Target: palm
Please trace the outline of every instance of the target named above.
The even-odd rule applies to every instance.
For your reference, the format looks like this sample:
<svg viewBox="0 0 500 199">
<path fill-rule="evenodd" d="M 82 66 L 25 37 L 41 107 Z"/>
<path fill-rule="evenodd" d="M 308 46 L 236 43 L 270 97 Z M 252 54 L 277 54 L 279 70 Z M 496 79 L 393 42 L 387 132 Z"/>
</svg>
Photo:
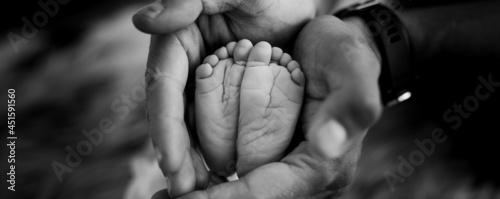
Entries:
<svg viewBox="0 0 500 199">
<path fill-rule="evenodd" d="M 277 0 L 269 1 L 248 0 L 246 1 L 234 1 L 236 5 L 225 9 L 211 10 L 204 7 L 203 14 L 199 16 L 195 24 L 191 21 L 189 26 L 172 34 L 153 37 L 148 67 L 152 72 L 159 68 L 164 75 L 161 90 L 150 91 L 148 103 L 153 105 L 148 108 L 151 116 L 152 136 L 154 141 L 164 155 L 160 162 L 160 166 L 172 182 L 172 194 L 177 196 L 192 191 L 196 187 L 202 189 L 210 182 L 217 184 L 219 180 L 211 180 L 195 150 L 196 146 L 194 139 L 186 131 L 195 129 L 194 124 L 183 120 L 190 115 L 189 109 L 185 111 L 179 107 L 189 107 L 193 101 L 192 93 L 193 89 L 190 75 L 194 74 L 192 70 L 201 63 L 202 59 L 216 48 L 228 42 L 246 38 L 254 42 L 264 40 L 283 48 L 291 47 L 295 36 L 305 23 L 315 15 L 313 1 L 293 0 L 296 4 Z M 250 195 L 264 194 L 256 198 L 283 198 L 308 197 L 317 198 L 318 194 L 322 196 L 335 194 L 347 185 L 359 153 L 361 143 L 359 139 L 346 147 L 344 152 L 333 160 L 323 160 L 311 153 L 309 141 L 304 141 L 280 162 L 264 165 L 251 172 L 238 181 L 220 184 L 213 188 L 207 190 L 211 198 L 246 198 Z M 298 43 L 309 47 L 299 47 L 308 53 L 295 53 L 296 59 L 300 59 L 308 80 L 304 119 L 305 130 L 311 132 L 310 127 L 315 118 L 328 118 L 329 116 L 319 115 L 327 98 L 334 97 L 330 92 L 329 79 L 323 78 L 325 67 L 320 64 L 337 65 L 336 63 L 327 62 L 316 65 L 307 65 L 311 63 L 319 63 L 314 58 L 314 51 L 307 51 L 321 42 L 313 31 L 314 40 L 305 40 Z M 203 192 L 194 192 L 186 197 L 195 195 L 205 199 Z M 306 54 L 313 57 L 296 57 L 302 54 Z M 319 28 L 331 25 L 322 23 Z M 182 100 L 183 93 L 187 96 L 186 100 Z M 330 53 L 333 49 L 324 49 Z M 334 40 L 326 42 L 331 45 Z"/>
<path fill-rule="evenodd" d="M 231 3 L 231 8 L 222 13 L 215 13 L 207 8 L 201 16 L 197 19 L 197 24 L 203 36 L 208 51 L 226 44 L 231 41 L 237 41 L 243 39 L 248 39 L 255 43 L 262 41 L 268 41 L 271 45 L 286 48 L 291 46 L 294 36 L 306 22 L 313 18 L 315 14 L 315 6 L 313 1 L 294 0 L 285 1 L 279 0 L 245 0 L 238 3 Z"/>
<path fill-rule="evenodd" d="M 302 140 L 296 148 L 279 162 L 264 165 L 254 170 L 236 182 L 222 183 L 221 185 L 219 181 L 212 181 L 211 184 L 220 184 L 213 188 L 207 190 L 211 198 L 329 198 L 340 196 L 345 187 L 349 184 L 358 159 L 362 141 L 358 139 L 347 147 L 343 154 L 333 160 L 324 160 L 311 153 L 309 150 L 311 143 L 307 141 Z M 311 39 L 316 37 L 307 37 L 295 44 L 300 50 L 296 51 L 297 57 L 302 64 L 308 80 L 306 91 L 307 92 L 302 123 L 305 131 L 310 131 L 310 126 L 314 126 L 313 121 L 317 121 L 318 115 L 321 111 L 321 107 L 330 95 L 330 89 L 324 75 L 326 68 L 319 64 L 313 64 L 313 59 L 318 59 L 318 57 L 313 57 L 323 51 L 328 52 L 332 52 L 328 45 L 320 46 L 321 41 Z M 195 192 L 185 197 L 188 198 L 198 198 L 201 192 Z M 334 59 L 330 56 L 321 56 L 330 60 L 342 60 L 341 56 Z M 328 62 L 328 66 L 339 66 L 341 61 L 338 63 L 331 63 L 326 60 L 323 62 Z M 227 192 L 227 190 L 238 190 L 234 192 Z M 199 39 L 202 39 L 203 30 Z M 329 24 L 321 24 L 321 26 L 325 26 Z M 320 61 L 314 63 L 323 63 Z"/>
<path fill-rule="evenodd" d="M 186 95 L 185 105 L 187 118 L 191 118 L 193 113 L 189 112 L 194 100 L 192 93 L 194 91 L 193 78 L 186 78 L 194 74 L 194 70 L 201 62 L 205 56 L 212 53 L 214 49 L 232 41 L 245 38 L 255 41 L 265 40 L 281 46 L 290 47 L 293 42 L 289 42 L 292 38 L 299 30 L 314 14 L 314 10 L 313 3 L 307 1 L 305 5 L 296 4 L 297 8 L 303 9 L 308 6 L 311 8 L 309 13 L 299 16 L 289 17 L 295 12 L 282 13 L 282 8 L 278 0 L 273 1 L 255 1 L 251 4 L 242 4 L 234 9 L 223 13 L 212 15 L 200 15 L 196 23 L 188 27 L 167 36 L 168 43 L 178 43 L 183 49 L 170 50 L 169 56 L 176 59 L 172 64 L 179 65 L 177 66 L 186 65 L 190 67 L 181 67 L 167 66 L 174 70 L 169 72 L 165 70 L 161 72 L 180 78 L 174 82 L 185 82 L 186 89 L 184 91 Z M 207 172 L 202 169 L 203 165 L 196 153 L 193 153 L 197 147 L 196 141 L 192 137 L 197 134 L 190 131 L 189 136 L 186 134 L 182 135 L 183 145 L 189 148 L 187 152 L 192 160 L 189 161 L 195 169 L 195 176 L 187 177 L 195 180 L 196 187 L 203 188 L 210 184 L 216 184 L 221 182 L 215 178 L 210 178 Z M 187 120 L 187 130 L 191 131 L 195 129 L 195 124 Z M 162 42 L 153 40 L 151 45 L 161 45 Z M 149 68 L 154 71 L 153 67 L 159 67 L 150 63 Z M 186 163 L 178 164 L 182 168 Z M 151 51 L 150 56 L 156 53 Z M 177 162 L 183 162 L 180 158 Z M 282 16 L 275 16 L 279 13 Z"/>
<path fill-rule="evenodd" d="M 317 158 L 307 150 L 309 142 L 303 141 L 289 154 L 279 162 L 272 163 L 261 166 L 241 178 L 237 181 L 219 184 L 205 191 L 196 191 L 178 199 L 205 198 L 209 199 L 216 198 L 274 198 L 278 199 L 311 198 L 337 198 L 341 196 L 350 182 L 354 171 L 361 147 L 359 142 L 354 144 L 349 147 L 346 153 L 334 160 L 325 160 Z"/>
<path fill-rule="evenodd" d="M 208 191 L 209 198 L 230 198 L 224 191 L 233 189 L 239 192 L 230 192 L 231 197 L 268 198 L 333 198 L 341 196 L 347 185 L 351 182 L 361 150 L 362 140 L 368 128 L 361 128 L 355 132 L 351 130 L 352 135 L 337 156 L 328 160 L 318 157 L 314 151 L 310 150 L 312 142 L 308 141 L 303 141 L 289 154 L 279 162 L 261 166 L 240 179 L 240 183 L 234 181 L 232 185 L 220 185 Z M 334 110 L 331 106 L 336 104 L 331 101 L 358 101 L 357 95 L 349 89 L 344 89 L 342 84 L 347 82 L 342 75 L 349 74 L 344 71 L 355 71 L 361 69 L 361 76 L 372 81 L 378 77 L 377 57 L 367 45 L 357 46 L 357 53 L 347 54 L 337 45 L 343 43 L 346 37 L 339 37 L 333 33 L 348 29 L 344 23 L 331 18 L 323 18 L 313 22 L 304 29 L 295 44 L 295 57 L 301 64 L 307 79 L 306 92 L 302 124 L 303 130 L 307 132 L 317 131 L 316 126 L 320 126 L 325 118 L 330 118 L 324 110 Z M 378 90 L 371 88 L 367 90 L 376 93 L 362 92 L 370 99 L 378 99 Z M 351 62 L 356 60 L 365 60 L 370 65 L 364 65 L 363 63 Z M 363 118 L 363 116 L 353 115 L 357 118 Z M 352 36 L 356 31 L 347 33 Z"/>
</svg>

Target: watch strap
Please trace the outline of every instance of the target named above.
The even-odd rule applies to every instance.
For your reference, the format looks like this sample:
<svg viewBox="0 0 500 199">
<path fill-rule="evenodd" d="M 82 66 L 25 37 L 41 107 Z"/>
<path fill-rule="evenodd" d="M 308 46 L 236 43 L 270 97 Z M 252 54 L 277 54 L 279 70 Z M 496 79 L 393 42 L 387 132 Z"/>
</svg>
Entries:
<svg viewBox="0 0 500 199">
<path fill-rule="evenodd" d="M 343 18 L 355 16 L 359 17 L 365 21 L 370 32 L 376 43 L 382 58 L 381 63 L 381 74 L 379 78 L 379 85 L 381 92 L 382 101 L 386 106 L 403 94 L 408 91 L 409 87 L 416 75 L 412 68 L 412 58 L 411 45 L 409 37 L 404 26 L 397 15 L 389 8 L 376 1 L 369 1 L 362 4 L 358 4 L 340 11 L 334 15 L 340 18 Z"/>
</svg>

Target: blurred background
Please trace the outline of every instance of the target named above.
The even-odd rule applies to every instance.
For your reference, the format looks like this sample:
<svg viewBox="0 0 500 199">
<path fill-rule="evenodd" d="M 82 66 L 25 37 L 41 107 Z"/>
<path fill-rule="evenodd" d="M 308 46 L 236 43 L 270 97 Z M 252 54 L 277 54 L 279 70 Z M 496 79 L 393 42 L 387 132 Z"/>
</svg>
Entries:
<svg viewBox="0 0 500 199">
<path fill-rule="evenodd" d="M 64 5 L 59 4 L 59 11 L 25 43 L 19 45 L 16 53 L 8 38 L 9 32 L 22 36 L 23 17 L 32 18 L 34 14 L 42 10 L 35 0 L 6 1 L 1 9 L 0 44 L 0 75 L 1 101 L 7 102 L 7 89 L 16 88 L 16 193 L 7 190 L 6 175 L 2 174 L 0 198 L 91 198 L 95 199 L 126 198 L 148 198 L 156 191 L 165 187 L 163 176 L 157 167 L 149 138 L 141 93 L 150 37 L 138 31 L 132 25 L 131 18 L 135 11 L 152 1 L 134 0 L 72 0 Z M 456 103 L 461 104 L 467 96 L 474 95 L 475 89 L 479 84 L 478 77 L 492 75 L 494 80 L 499 80 L 498 64 L 486 57 L 468 62 L 459 62 L 452 59 L 437 60 L 426 68 L 435 68 L 430 75 L 422 77 L 412 96 L 408 101 L 386 109 L 383 117 L 366 137 L 355 180 L 345 198 L 500 198 L 499 146 L 498 142 L 500 111 L 500 91 L 493 92 L 488 99 L 480 102 L 478 107 L 455 131 L 443 119 L 443 114 Z M 386 178 L 388 173 L 397 174 L 401 156 L 408 161 L 412 152 L 420 149 L 413 141 L 432 138 L 432 132 L 437 128 L 442 129 L 448 137 L 446 141 L 435 146 L 435 152 L 426 157 L 422 164 L 415 167 L 413 173 L 395 185 L 392 193 Z M 102 142 L 92 147 L 89 155 L 82 157 L 78 165 L 62 175 L 62 182 L 58 179 L 53 166 L 55 162 L 67 165 L 66 160 L 69 148 L 76 150 L 81 142 L 89 139 L 81 132 L 99 128 L 102 120 L 111 121 L 116 128 L 103 136 Z M 401 1 L 402 10 L 460 2 L 451 0 L 433 1 L 427 0 L 413 1 Z M 7 131 L 2 130 L 1 159 L 1 173 L 8 173 Z M 7 110 L 4 104 L 0 110 L 5 122 Z"/>
</svg>

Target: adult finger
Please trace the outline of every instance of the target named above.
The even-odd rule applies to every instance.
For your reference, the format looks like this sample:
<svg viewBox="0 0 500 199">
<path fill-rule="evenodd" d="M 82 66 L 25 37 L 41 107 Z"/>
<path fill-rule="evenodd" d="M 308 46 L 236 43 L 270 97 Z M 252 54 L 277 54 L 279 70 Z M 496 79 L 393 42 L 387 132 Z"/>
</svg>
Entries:
<svg viewBox="0 0 500 199">
<path fill-rule="evenodd" d="M 190 153 L 190 140 L 184 119 L 185 110 L 184 97 L 184 90 L 186 86 L 189 71 L 189 67 L 199 61 L 200 51 L 202 47 L 200 34 L 194 26 L 191 26 L 186 29 L 175 34 L 152 36 L 150 50 L 147 67 L 146 78 L 148 85 L 148 95 L 147 110 L 151 136 L 157 153 L 158 161 L 163 172 L 167 178 L 167 183 L 173 195 L 182 194 L 193 190 L 195 185 L 195 170 Z"/>
<path fill-rule="evenodd" d="M 188 73 L 188 60 L 184 49 L 176 37 L 172 35 L 166 36 L 152 36 L 147 68 L 146 77 L 148 84 L 148 92 L 147 111 L 151 137 L 156 150 L 158 161 L 163 172 L 167 177 L 167 183 L 170 189 L 179 190 L 182 192 L 185 190 L 194 189 L 194 175 L 190 176 L 193 171 L 193 167 L 190 163 L 189 151 L 190 145 L 189 137 L 184 120 L 184 100 L 183 95 Z M 177 180 L 182 176 L 186 178 L 181 185 Z"/>
<path fill-rule="evenodd" d="M 133 17 L 134 25 L 140 30 L 146 33 L 155 34 L 161 34 L 172 33 L 185 28 L 194 22 L 201 13 L 202 11 L 202 5 L 201 0 L 161 0 L 161 2 L 155 2 L 139 10 Z"/>
<path fill-rule="evenodd" d="M 323 102 L 319 105 L 318 110 L 313 117 L 313 121 L 308 131 L 306 138 L 316 145 L 311 145 L 313 149 L 325 158 L 329 159 L 340 156 L 352 142 L 357 142 L 363 139 L 368 129 L 380 117 L 381 111 L 381 105 L 377 80 L 376 72 L 369 70 L 369 68 L 359 67 L 359 64 L 348 69 L 344 73 L 339 70 L 327 69 L 324 74 L 325 78 L 330 89 L 330 93 Z M 373 74 L 368 74 L 369 72 L 361 70 L 368 70 Z"/>
<path fill-rule="evenodd" d="M 333 198 L 339 196 L 347 185 L 348 179 L 344 178 L 346 171 L 351 173 L 352 162 L 344 160 L 340 161 L 340 158 L 333 161 L 321 160 L 315 158 L 306 152 L 307 144 L 305 141 L 289 155 L 280 162 L 267 164 L 254 170 L 238 180 L 217 185 L 206 190 L 196 191 L 179 198 L 180 199 L 223 199 L 246 198 L 270 198 L 277 199 L 282 198 L 286 199 L 301 198 Z M 346 153 L 345 159 L 352 154 L 356 154 L 355 150 L 351 150 L 352 153 Z M 357 157 L 348 159 L 349 160 L 357 160 Z"/>
<path fill-rule="evenodd" d="M 202 12 L 206 14 L 215 14 L 224 12 L 234 8 L 238 5 L 240 1 L 232 0 L 162 0 L 151 4 L 139 10 L 133 17 L 134 25 L 140 30 L 146 33 L 155 34 L 163 34 L 172 33 L 187 27 L 194 22 Z"/>
</svg>

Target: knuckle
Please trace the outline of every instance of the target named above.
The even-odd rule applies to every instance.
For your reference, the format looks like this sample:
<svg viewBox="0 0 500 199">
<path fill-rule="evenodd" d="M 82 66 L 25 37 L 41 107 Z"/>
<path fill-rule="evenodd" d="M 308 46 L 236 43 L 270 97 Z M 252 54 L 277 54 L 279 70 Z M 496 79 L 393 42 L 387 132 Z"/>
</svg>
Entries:
<svg viewBox="0 0 500 199">
<path fill-rule="evenodd" d="M 354 106 L 352 106 L 352 110 L 353 118 L 356 118 L 358 125 L 363 128 L 367 128 L 371 126 L 381 117 L 383 110 L 382 105 L 379 98 L 372 96 L 364 95 L 359 97 L 358 97 L 354 104 Z"/>
</svg>

